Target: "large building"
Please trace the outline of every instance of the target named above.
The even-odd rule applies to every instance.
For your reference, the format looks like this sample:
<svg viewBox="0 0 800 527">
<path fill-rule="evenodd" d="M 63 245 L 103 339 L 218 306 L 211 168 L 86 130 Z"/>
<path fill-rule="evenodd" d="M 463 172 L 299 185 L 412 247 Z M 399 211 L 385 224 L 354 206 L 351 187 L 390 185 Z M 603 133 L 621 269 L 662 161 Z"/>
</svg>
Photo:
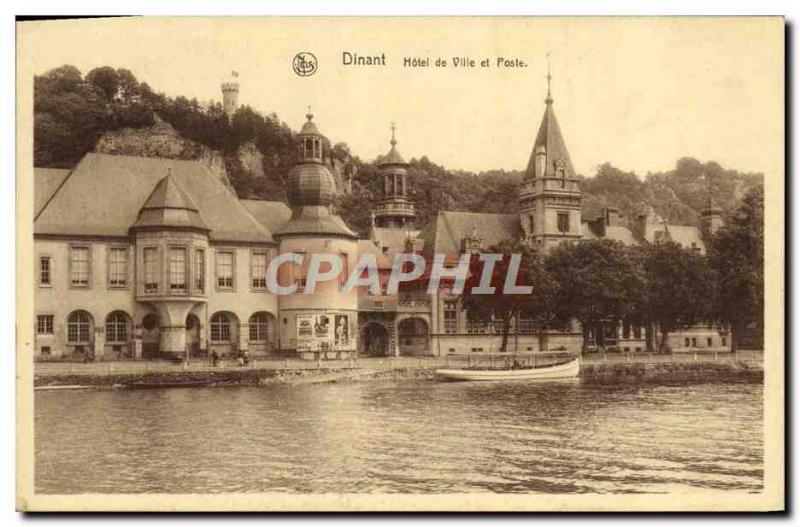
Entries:
<svg viewBox="0 0 800 527">
<path fill-rule="evenodd" d="M 395 254 L 415 252 L 429 259 L 440 253 L 453 263 L 465 252 L 479 252 L 502 240 L 521 239 L 546 250 L 560 243 L 607 237 L 628 244 L 670 240 L 703 253 L 703 235 L 720 227 L 721 211 L 709 205 L 701 228 L 669 224 L 650 211 L 637 219 L 635 233 L 624 226 L 618 210 L 606 208 L 598 219 L 582 220 L 579 184 L 548 93 L 545 110 L 519 190 L 518 211 L 510 215 L 441 211 L 429 225 L 417 228 L 413 203 L 408 199 L 408 165 L 399 153 L 393 125 L 389 151 L 377 161 L 384 192 L 374 207 L 368 240 L 360 239 L 335 212 L 334 197 L 343 190 L 325 153 L 326 140 L 309 114 L 297 138 L 297 162 L 287 179 L 288 208 L 283 202 L 241 199 L 201 161 L 89 153 L 71 170 L 35 168 L 35 202 L 36 328 L 35 355 L 40 357 L 89 356 L 99 359 L 204 356 L 212 351 L 229 356 L 247 350 L 251 355 L 341 358 L 350 356 L 425 355 L 496 351 L 500 345 L 499 324 L 471 321 L 456 296 L 445 287 L 433 295 L 409 293 L 374 295 L 364 286 L 347 295 L 339 290 L 345 278 L 318 284 L 315 294 L 275 295 L 267 288 L 267 267 L 281 253 L 328 254 L 340 260 L 346 273 L 365 252 L 375 256 L 384 286 Z M 509 350 L 521 352 L 580 349 L 582 333 L 578 326 L 541 332 L 532 321 L 521 317 L 512 328 Z M 613 346 L 629 352 L 645 349 L 645 329 L 616 323 L 590 329 L 590 347 Z M 697 328 L 672 335 L 672 349 L 721 348 L 727 345 L 726 334 L 710 328 Z M 281 265 L 278 283 L 305 288 L 307 263 Z M 237 103 L 230 82 L 223 85 L 229 115 Z"/>
</svg>

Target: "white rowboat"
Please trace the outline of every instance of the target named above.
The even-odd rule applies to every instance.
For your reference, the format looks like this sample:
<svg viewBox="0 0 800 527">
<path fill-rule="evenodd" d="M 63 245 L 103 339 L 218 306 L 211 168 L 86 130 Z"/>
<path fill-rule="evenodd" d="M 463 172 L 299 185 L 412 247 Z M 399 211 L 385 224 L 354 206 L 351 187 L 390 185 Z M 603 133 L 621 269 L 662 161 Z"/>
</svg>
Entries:
<svg viewBox="0 0 800 527">
<path fill-rule="evenodd" d="M 458 381 L 496 381 L 519 380 L 549 380 L 575 378 L 580 374 L 580 359 L 576 358 L 568 362 L 545 367 L 509 369 L 439 369 L 435 370 L 436 377 L 441 380 Z"/>
</svg>

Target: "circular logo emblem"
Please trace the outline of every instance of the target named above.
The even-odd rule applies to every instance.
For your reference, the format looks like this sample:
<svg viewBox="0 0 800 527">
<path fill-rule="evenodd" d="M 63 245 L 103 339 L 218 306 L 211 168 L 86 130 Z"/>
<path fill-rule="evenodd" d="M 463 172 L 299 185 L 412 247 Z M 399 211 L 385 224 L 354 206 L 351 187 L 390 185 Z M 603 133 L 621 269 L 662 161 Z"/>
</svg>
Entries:
<svg viewBox="0 0 800 527">
<path fill-rule="evenodd" d="M 294 72 L 298 75 L 304 77 L 313 75 L 317 70 L 318 65 L 317 63 L 317 59 L 311 52 L 302 52 L 295 55 L 292 65 Z"/>
</svg>

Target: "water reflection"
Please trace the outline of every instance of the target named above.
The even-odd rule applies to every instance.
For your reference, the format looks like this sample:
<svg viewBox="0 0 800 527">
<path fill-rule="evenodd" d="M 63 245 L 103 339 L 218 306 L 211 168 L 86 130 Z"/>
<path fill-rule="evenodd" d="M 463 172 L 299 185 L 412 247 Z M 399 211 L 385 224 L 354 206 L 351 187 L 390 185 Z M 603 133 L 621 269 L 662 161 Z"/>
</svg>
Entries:
<svg viewBox="0 0 800 527">
<path fill-rule="evenodd" d="M 36 491 L 46 493 L 115 492 L 221 492 L 240 491 L 337 492 L 679 492 L 698 488 L 760 491 L 762 483 L 762 386 L 758 384 L 710 384 L 676 387 L 596 387 L 579 384 L 376 382 L 359 384 L 148 390 L 38 392 L 36 396 Z"/>
</svg>

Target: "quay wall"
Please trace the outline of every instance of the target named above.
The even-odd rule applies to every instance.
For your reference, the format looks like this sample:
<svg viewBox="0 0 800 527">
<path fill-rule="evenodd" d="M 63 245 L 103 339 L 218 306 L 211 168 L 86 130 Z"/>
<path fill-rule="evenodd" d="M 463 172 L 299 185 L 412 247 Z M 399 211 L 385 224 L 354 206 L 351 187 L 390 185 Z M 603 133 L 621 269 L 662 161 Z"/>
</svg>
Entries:
<svg viewBox="0 0 800 527">
<path fill-rule="evenodd" d="M 317 382 L 365 382 L 382 379 L 434 379 L 433 371 L 446 365 L 437 358 L 417 361 L 388 361 L 366 366 L 350 365 L 346 362 L 321 363 L 319 367 L 289 368 L 281 367 L 201 369 L 177 369 L 161 371 L 120 372 L 106 371 L 62 371 L 52 370 L 35 373 L 34 387 L 71 386 L 124 387 L 139 384 L 170 386 L 185 383 L 192 383 L 221 386 L 228 385 L 251 385 L 276 383 L 303 384 Z M 726 381 L 763 382 L 763 369 L 761 361 L 745 361 L 732 359 L 726 360 L 702 360 L 659 362 L 584 362 L 581 367 L 580 382 L 591 384 L 684 384 Z"/>
</svg>

